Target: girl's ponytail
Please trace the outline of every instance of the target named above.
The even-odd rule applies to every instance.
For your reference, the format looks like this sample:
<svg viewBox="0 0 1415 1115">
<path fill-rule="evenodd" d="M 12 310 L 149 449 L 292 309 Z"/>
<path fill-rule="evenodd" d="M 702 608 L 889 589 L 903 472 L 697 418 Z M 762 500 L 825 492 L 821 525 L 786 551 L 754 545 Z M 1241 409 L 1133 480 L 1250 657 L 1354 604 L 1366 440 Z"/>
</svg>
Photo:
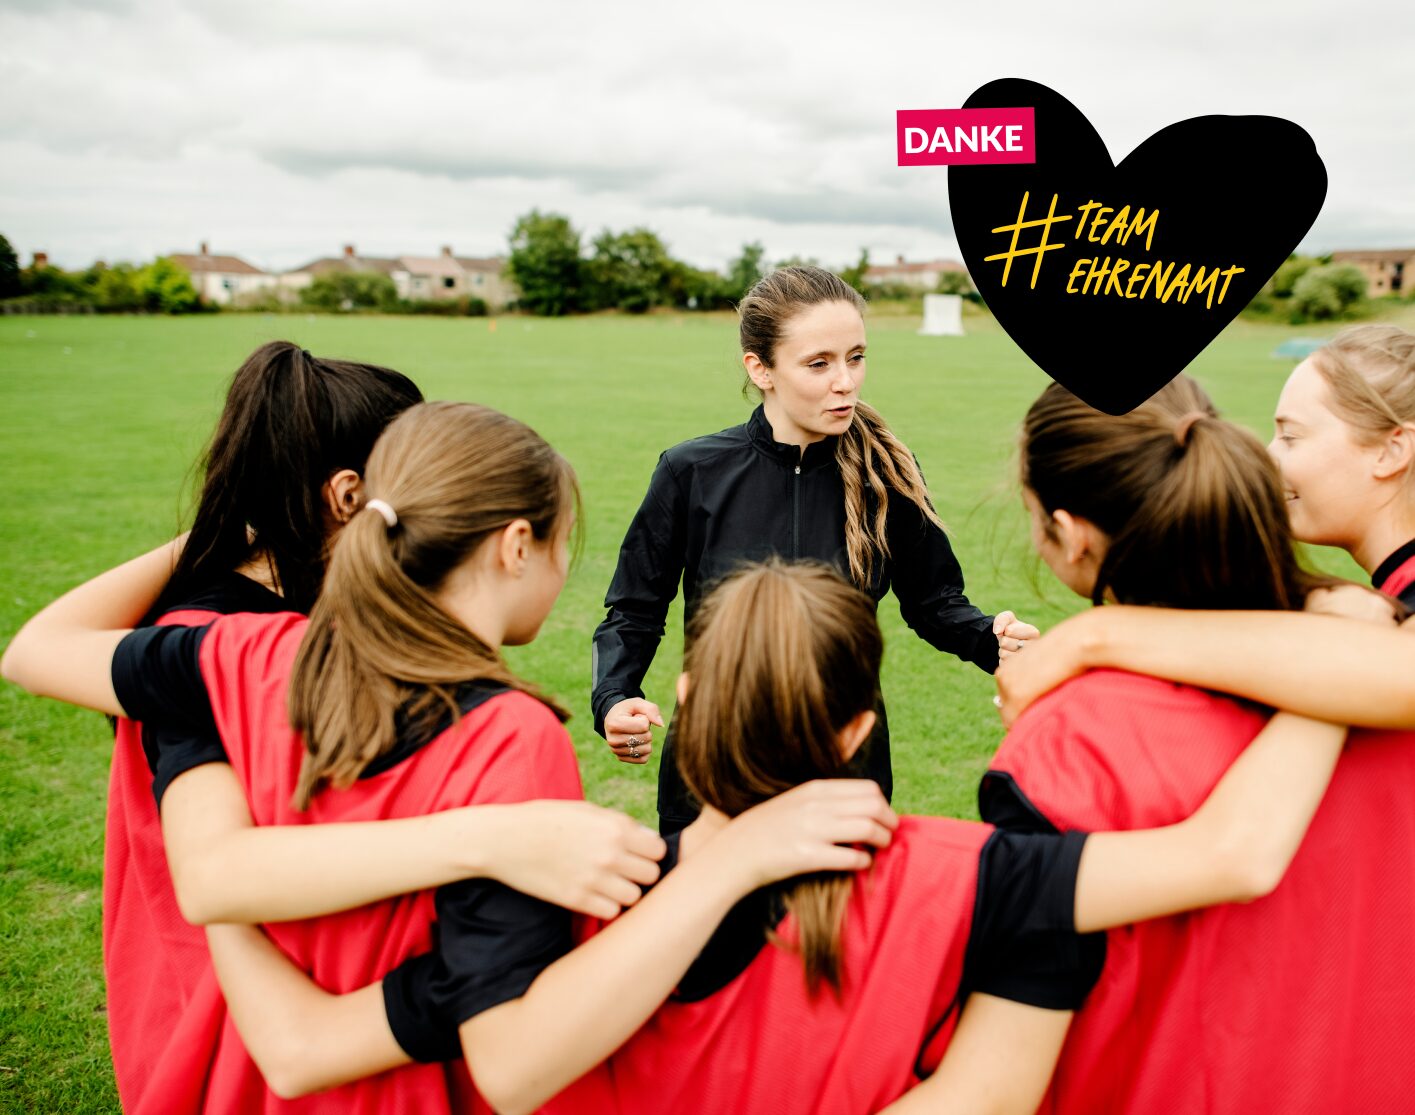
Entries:
<svg viewBox="0 0 1415 1115">
<path fill-rule="evenodd" d="M 379 509 L 365 507 L 342 530 L 332 551 L 325 582 L 294 664 L 289 689 L 289 722 L 303 734 L 306 752 L 294 803 L 302 809 L 323 785 L 348 786 L 368 764 L 393 748 L 399 729 L 430 725 L 443 710 L 456 716 L 458 687 L 465 682 L 483 682 L 525 691 L 545 703 L 563 721 L 569 714 L 509 670 L 497 649 L 487 645 L 437 603 L 436 594 L 448 575 L 485 539 L 518 518 L 530 521 L 535 538 L 549 544 L 574 512 L 579 495 L 568 463 L 526 426 L 498 412 L 471 404 L 439 403 L 412 407 L 390 426 L 369 457 L 366 486 L 370 494 L 392 510 L 392 526 Z"/>
</svg>

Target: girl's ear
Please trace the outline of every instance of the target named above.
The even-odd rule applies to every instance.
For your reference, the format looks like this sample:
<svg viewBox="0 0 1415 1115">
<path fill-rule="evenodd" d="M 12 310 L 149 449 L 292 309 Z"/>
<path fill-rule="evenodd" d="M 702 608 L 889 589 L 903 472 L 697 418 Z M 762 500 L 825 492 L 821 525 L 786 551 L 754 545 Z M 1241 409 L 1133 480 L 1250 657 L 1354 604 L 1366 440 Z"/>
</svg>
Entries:
<svg viewBox="0 0 1415 1115">
<path fill-rule="evenodd" d="M 848 722 L 839 734 L 839 740 L 842 758 L 847 761 L 851 759 L 868 738 L 875 725 L 877 717 L 873 710 L 867 710 L 858 714 Z"/>
<path fill-rule="evenodd" d="M 496 538 L 495 552 L 495 560 L 502 570 L 510 575 L 518 577 L 523 575 L 534 539 L 533 529 L 527 519 L 516 519 L 503 528 Z"/>
<path fill-rule="evenodd" d="M 1095 554 L 1097 550 L 1096 527 L 1088 520 L 1075 516 L 1064 510 L 1057 510 L 1051 515 L 1059 547 L 1068 564 L 1078 565 L 1089 555 Z"/>
<path fill-rule="evenodd" d="M 749 378 L 763 392 L 770 390 L 772 386 L 770 370 L 755 353 L 748 352 L 743 354 L 743 365 Z"/>
<path fill-rule="evenodd" d="M 341 469 L 331 474 L 322 487 L 321 494 L 329 514 L 337 524 L 342 525 L 348 522 L 363 506 L 363 488 L 361 476 L 351 469 Z"/>
<path fill-rule="evenodd" d="M 677 701 L 681 706 L 686 700 L 690 679 L 688 673 L 683 672 L 678 676 L 675 687 Z"/>
<path fill-rule="evenodd" d="M 1415 460 L 1415 423 L 1396 427 L 1385 439 L 1373 467 L 1373 475 L 1378 479 L 1387 479 L 1401 475 L 1411 468 Z"/>
</svg>

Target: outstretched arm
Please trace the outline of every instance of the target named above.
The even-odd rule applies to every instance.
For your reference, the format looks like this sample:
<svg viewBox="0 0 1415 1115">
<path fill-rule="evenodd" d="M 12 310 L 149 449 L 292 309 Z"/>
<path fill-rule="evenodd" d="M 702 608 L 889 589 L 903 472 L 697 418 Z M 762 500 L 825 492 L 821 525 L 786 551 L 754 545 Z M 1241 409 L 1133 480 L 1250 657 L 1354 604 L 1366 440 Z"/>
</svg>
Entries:
<svg viewBox="0 0 1415 1115">
<path fill-rule="evenodd" d="M 37 695 L 51 697 L 113 715 L 125 715 L 112 689 L 111 668 L 113 653 L 119 642 L 153 605 L 168 581 L 185 540 L 185 535 L 80 585 L 41 610 L 18 631 L 0 660 L 0 675 Z"/>
<path fill-rule="evenodd" d="M 195 924 L 275 922 L 323 915 L 401 894 L 474 877 L 492 878 L 532 896 L 596 917 L 611 918 L 640 898 L 640 886 L 654 883 L 665 847 L 660 837 L 626 816 L 586 802 L 553 800 L 469 806 L 413 818 L 353 823 L 254 827 L 242 788 L 229 764 L 209 762 L 175 778 L 163 797 L 161 811 L 164 839 L 177 898 L 184 917 Z"/>
<path fill-rule="evenodd" d="M 1004 721 L 1009 725 L 1035 700 L 1073 676 L 1092 668 L 1121 668 L 1238 695 L 1319 719 L 1368 727 L 1415 729 L 1415 638 L 1415 619 L 1398 628 L 1330 615 L 1288 612 L 1203 612 L 1108 605 L 1070 618 L 1000 668 L 997 675 Z"/>
<path fill-rule="evenodd" d="M 1092 834 L 1082 852 L 1076 886 L 1075 926 L 1078 932 L 1090 932 L 1219 903 L 1250 901 L 1271 893 L 1281 881 L 1325 793 L 1345 742 L 1346 728 L 1279 712 L 1237 759 L 1197 811 L 1187 820 L 1160 829 Z"/>
</svg>

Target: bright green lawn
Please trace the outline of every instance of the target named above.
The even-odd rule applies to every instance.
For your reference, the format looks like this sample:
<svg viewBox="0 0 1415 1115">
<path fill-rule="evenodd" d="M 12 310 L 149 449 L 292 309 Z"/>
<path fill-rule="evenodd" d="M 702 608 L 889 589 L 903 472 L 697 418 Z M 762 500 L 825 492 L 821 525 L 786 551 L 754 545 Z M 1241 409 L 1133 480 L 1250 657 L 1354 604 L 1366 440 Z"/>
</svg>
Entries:
<svg viewBox="0 0 1415 1115">
<path fill-rule="evenodd" d="M 587 532 L 584 556 L 536 644 L 511 653 L 514 666 L 561 696 L 577 711 L 572 726 L 590 799 L 652 817 L 656 769 L 620 766 L 590 729 L 588 710 L 589 643 L 623 532 L 662 448 L 745 419 L 731 318 L 720 315 L 550 321 L 502 318 L 493 333 L 485 320 L 228 316 L 184 319 L 0 318 L 0 642 L 46 601 L 81 580 L 170 536 L 182 522 L 184 480 L 217 414 L 226 380 L 248 350 L 267 340 L 287 336 L 316 352 L 385 363 L 411 374 L 430 398 L 476 399 L 530 422 L 573 461 L 584 484 Z M 5 1110 L 100 1111 L 117 1107 L 106 1046 L 100 952 L 102 818 L 111 735 L 102 719 L 0 687 L 0 1100 Z M 1046 379 L 986 317 L 968 319 L 968 338 L 919 338 L 915 319 L 879 317 L 871 326 L 871 376 L 865 393 L 921 459 L 963 565 L 971 598 L 988 611 L 1009 607 L 1045 628 L 1079 606 L 1027 553 L 1027 537 L 1013 478 L 1015 426 Z M 906 630 L 888 602 L 881 613 L 889 647 L 885 671 L 899 808 L 972 817 L 974 785 L 1000 735 L 987 675 L 934 652 Z M 1192 368 L 1231 416 L 1266 435 L 1271 407 L 1290 365 L 1267 355 L 1285 337 L 1324 332 L 1239 323 L 1231 327 Z M 675 608 L 668 638 L 646 682 L 650 697 L 668 705 L 681 645 Z"/>
</svg>

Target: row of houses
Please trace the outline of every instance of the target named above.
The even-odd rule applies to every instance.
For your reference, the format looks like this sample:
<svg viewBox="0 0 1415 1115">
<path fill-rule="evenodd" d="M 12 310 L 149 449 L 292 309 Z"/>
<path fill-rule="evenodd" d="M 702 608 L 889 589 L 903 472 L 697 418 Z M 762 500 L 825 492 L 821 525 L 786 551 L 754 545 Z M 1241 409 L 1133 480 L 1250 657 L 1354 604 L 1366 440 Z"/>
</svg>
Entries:
<svg viewBox="0 0 1415 1115">
<path fill-rule="evenodd" d="M 450 300 L 468 295 L 482 299 L 493 312 L 503 309 L 516 295 L 515 287 L 503 277 L 504 259 L 497 257 L 482 258 L 457 256 L 451 246 L 444 246 L 438 256 L 373 257 L 360 255 L 353 244 L 345 245 L 340 256 L 322 257 L 287 272 L 267 272 L 234 255 L 212 254 L 204 241 L 197 253 L 174 253 L 168 257 L 188 271 L 195 287 L 204 300 L 219 305 L 229 305 L 272 289 L 296 293 L 321 276 L 336 272 L 376 272 L 390 277 L 401 299 L 416 301 Z"/>
</svg>

